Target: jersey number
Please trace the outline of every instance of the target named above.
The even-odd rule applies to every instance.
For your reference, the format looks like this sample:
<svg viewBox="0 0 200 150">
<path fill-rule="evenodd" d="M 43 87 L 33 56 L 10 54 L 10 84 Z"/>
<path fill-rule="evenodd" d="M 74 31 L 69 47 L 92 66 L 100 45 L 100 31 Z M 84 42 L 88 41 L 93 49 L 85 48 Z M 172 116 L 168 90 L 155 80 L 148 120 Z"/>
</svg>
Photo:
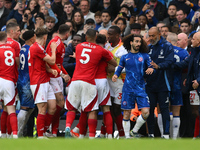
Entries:
<svg viewBox="0 0 200 150">
<path fill-rule="evenodd" d="M 15 64 L 14 63 L 13 55 L 12 51 L 6 51 L 5 50 L 4 55 L 6 58 L 5 59 L 5 63 L 7 66 L 11 66 Z"/>
<path fill-rule="evenodd" d="M 175 54 L 174 57 L 176 60 L 176 62 L 180 62 L 180 57 L 179 56 Z"/>
<path fill-rule="evenodd" d="M 88 63 L 90 59 L 90 56 L 85 52 L 91 52 L 92 50 L 91 49 L 83 48 L 83 50 L 81 54 L 82 57 L 86 57 L 86 59 L 85 60 L 81 59 L 80 60 L 81 63 L 84 64 Z"/>
<path fill-rule="evenodd" d="M 20 62 L 22 66 L 21 65 L 21 70 L 24 70 L 25 62 L 26 62 L 25 57 L 24 53 L 23 55 L 22 53 L 20 56 Z M 28 61 L 30 58 L 30 52 L 29 50 L 28 57 Z M 29 66 L 32 66 L 30 65 L 32 64 L 28 63 Z"/>
</svg>

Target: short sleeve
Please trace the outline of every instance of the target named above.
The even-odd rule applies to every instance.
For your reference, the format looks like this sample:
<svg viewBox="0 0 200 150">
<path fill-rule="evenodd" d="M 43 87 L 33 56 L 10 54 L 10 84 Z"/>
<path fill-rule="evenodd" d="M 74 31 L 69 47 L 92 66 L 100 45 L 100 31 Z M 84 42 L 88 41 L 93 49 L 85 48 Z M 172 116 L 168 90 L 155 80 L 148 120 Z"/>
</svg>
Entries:
<svg viewBox="0 0 200 150">
<path fill-rule="evenodd" d="M 113 58 L 109 52 L 107 52 L 109 51 L 102 48 L 102 56 L 104 60 L 108 62 L 109 61 Z"/>
</svg>

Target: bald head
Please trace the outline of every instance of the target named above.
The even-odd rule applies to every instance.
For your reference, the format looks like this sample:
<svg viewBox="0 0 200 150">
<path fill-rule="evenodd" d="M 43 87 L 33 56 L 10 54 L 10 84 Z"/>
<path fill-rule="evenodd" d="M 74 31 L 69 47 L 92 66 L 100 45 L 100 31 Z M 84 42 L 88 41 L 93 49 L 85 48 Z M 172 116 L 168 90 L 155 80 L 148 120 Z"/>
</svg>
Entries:
<svg viewBox="0 0 200 150">
<path fill-rule="evenodd" d="M 178 34 L 178 37 L 177 46 L 182 48 L 185 49 L 188 45 L 188 38 L 186 34 L 185 33 L 182 33 Z"/>
<path fill-rule="evenodd" d="M 199 47 L 200 45 L 200 32 L 196 32 L 198 33 L 195 33 L 191 41 L 192 43 L 192 47 Z"/>
<path fill-rule="evenodd" d="M 158 28 L 159 27 L 151 27 L 149 30 L 149 32 L 153 32 L 159 34 L 160 32 Z"/>
<path fill-rule="evenodd" d="M 99 31 L 99 34 L 105 35 L 106 37 L 107 40 L 108 38 L 108 33 L 107 35 L 108 31 L 105 29 L 103 29 Z"/>
</svg>

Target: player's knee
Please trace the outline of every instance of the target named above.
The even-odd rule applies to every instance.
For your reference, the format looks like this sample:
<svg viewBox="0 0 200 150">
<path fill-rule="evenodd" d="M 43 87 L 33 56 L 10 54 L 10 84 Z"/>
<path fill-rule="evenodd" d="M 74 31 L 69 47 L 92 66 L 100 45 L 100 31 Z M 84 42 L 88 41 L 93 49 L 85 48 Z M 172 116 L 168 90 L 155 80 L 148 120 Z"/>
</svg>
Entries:
<svg viewBox="0 0 200 150">
<path fill-rule="evenodd" d="M 144 119 L 147 119 L 149 115 L 149 109 L 146 109 L 142 111 L 142 115 Z"/>
<path fill-rule="evenodd" d="M 123 119 L 127 120 L 130 119 L 131 110 L 129 111 L 130 110 L 126 111 L 128 110 L 124 111 Z"/>
</svg>

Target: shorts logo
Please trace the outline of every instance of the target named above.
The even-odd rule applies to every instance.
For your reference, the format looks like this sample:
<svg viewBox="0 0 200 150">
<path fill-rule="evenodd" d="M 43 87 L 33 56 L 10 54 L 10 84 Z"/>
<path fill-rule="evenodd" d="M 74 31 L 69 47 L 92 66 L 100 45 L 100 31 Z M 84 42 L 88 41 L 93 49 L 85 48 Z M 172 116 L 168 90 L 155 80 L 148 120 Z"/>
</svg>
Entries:
<svg viewBox="0 0 200 150">
<path fill-rule="evenodd" d="M 142 62 L 144 60 L 142 59 L 144 58 L 140 57 L 139 56 L 138 61 Z"/>
<path fill-rule="evenodd" d="M 126 106 L 127 104 L 127 102 L 125 101 L 123 101 L 123 106 Z"/>
<path fill-rule="evenodd" d="M 44 100 L 44 96 L 42 94 L 42 100 Z"/>
</svg>

